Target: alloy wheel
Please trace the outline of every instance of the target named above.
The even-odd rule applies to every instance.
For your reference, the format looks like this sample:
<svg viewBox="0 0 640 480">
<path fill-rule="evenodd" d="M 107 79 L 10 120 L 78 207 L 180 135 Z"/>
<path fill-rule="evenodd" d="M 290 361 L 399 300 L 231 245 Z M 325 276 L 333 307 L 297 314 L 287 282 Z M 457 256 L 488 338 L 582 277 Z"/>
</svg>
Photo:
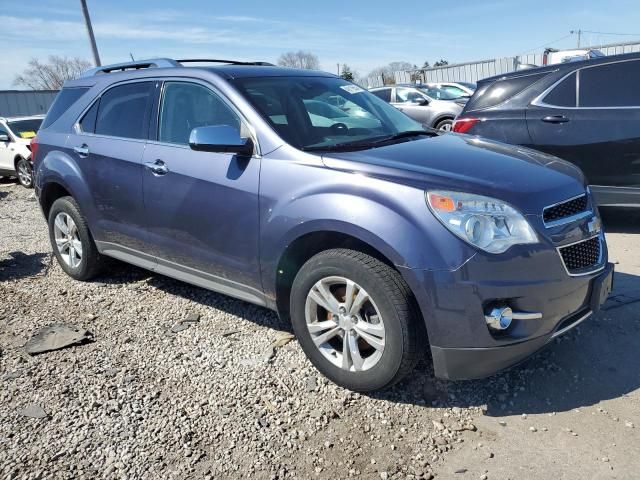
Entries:
<svg viewBox="0 0 640 480">
<path fill-rule="evenodd" d="M 72 268 L 77 268 L 82 259 L 82 243 L 79 236 L 79 232 L 73 219 L 66 212 L 59 212 L 55 218 L 54 223 L 54 239 L 60 256 L 65 263 Z"/>
<path fill-rule="evenodd" d="M 29 166 L 26 161 L 23 160 L 18 162 L 17 168 L 17 172 L 20 182 L 24 186 L 30 186 L 32 181 L 32 175 Z"/>
<path fill-rule="evenodd" d="M 361 286 L 349 279 L 337 275 L 318 280 L 308 293 L 305 305 L 306 325 L 314 344 L 326 359 L 341 369 L 354 372 L 368 370 L 377 364 L 382 356 L 385 345 L 385 328 L 383 319 L 372 298 Z"/>
</svg>

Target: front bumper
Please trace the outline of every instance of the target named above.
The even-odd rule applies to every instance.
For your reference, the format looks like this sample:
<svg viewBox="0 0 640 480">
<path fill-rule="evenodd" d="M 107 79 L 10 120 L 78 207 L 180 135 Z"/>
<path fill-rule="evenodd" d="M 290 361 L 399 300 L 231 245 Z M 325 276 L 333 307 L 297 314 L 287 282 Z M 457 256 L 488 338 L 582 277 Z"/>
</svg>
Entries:
<svg viewBox="0 0 640 480">
<path fill-rule="evenodd" d="M 402 273 L 416 296 L 426 324 L 433 360 L 435 375 L 439 378 L 454 380 L 474 379 L 488 376 L 519 363 L 543 347 L 555 337 L 571 329 L 597 311 L 610 292 L 614 266 L 606 262 L 606 243 L 602 267 L 595 273 L 572 277 L 567 274 L 556 252 L 548 249 L 513 250 L 510 255 L 499 260 L 494 257 L 478 254 L 456 271 L 434 271 L 403 269 Z M 518 312 L 541 312 L 541 318 L 514 321 L 505 335 L 491 334 L 483 317 L 487 306 L 496 301 L 503 302 Z"/>
</svg>

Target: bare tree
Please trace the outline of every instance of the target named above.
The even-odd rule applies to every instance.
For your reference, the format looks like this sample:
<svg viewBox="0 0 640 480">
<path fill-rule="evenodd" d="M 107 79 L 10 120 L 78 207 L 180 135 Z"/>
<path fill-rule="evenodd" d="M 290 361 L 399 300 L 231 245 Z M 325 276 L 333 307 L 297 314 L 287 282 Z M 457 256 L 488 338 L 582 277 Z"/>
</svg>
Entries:
<svg viewBox="0 0 640 480">
<path fill-rule="evenodd" d="M 77 57 L 73 58 L 63 57 L 51 55 L 46 63 L 42 62 L 37 59 L 33 58 L 29 61 L 28 67 L 24 70 L 22 74 L 16 76 L 13 83 L 17 86 L 23 86 L 35 90 L 56 90 L 60 89 L 65 81 L 71 79 L 76 78 L 83 72 L 93 65 L 86 60 Z"/>
<path fill-rule="evenodd" d="M 318 58 L 315 54 L 301 50 L 294 52 L 287 52 L 281 55 L 278 60 L 278 65 L 282 66 L 314 70 L 320 69 L 320 63 Z"/>
</svg>

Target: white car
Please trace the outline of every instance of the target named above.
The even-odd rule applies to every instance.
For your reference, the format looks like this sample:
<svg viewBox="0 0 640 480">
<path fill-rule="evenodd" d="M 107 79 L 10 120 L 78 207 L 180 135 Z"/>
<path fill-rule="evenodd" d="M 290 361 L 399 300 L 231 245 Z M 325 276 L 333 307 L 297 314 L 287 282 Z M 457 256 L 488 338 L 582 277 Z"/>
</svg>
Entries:
<svg viewBox="0 0 640 480">
<path fill-rule="evenodd" d="M 44 116 L 39 116 L 0 118 L 0 176 L 4 176 L 17 177 L 20 184 L 27 188 L 33 188 L 30 142 L 36 134 L 43 120 Z"/>
<path fill-rule="evenodd" d="M 459 97 L 471 97 L 477 88 L 475 83 L 467 82 L 439 82 L 435 83 L 430 83 L 426 85 L 432 85 L 436 87 L 446 91 Z"/>
</svg>

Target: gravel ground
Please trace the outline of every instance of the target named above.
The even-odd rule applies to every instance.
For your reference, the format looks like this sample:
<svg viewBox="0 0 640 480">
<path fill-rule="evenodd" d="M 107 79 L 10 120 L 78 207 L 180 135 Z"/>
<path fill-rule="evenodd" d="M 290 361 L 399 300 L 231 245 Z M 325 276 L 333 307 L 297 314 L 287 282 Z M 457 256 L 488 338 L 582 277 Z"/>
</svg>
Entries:
<svg viewBox="0 0 640 480">
<path fill-rule="evenodd" d="M 632 217 L 635 230 L 626 228 L 630 218 L 617 212 L 608 220 L 611 257 L 619 262 L 614 296 L 601 314 L 562 338 L 518 368 L 482 381 L 455 383 L 435 381 L 427 361 L 422 362 L 411 378 L 390 390 L 367 396 L 352 393 L 328 382 L 314 370 L 295 341 L 285 342 L 290 328 L 267 310 L 116 262 L 110 274 L 90 283 L 73 282 L 52 260 L 45 223 L 32 192 L 3 179 L 0 190 L 0 478 L 332 478 L 551 478 L 636 478 L 640 469 L 640 361 L 637 347 L 640 339 L 640 254 L 633 244 L 640 236 L 638 217 Z M 96 341 L 31 357 L 21 347 L 39 328 L 56 323 L 76 325 L 92 332 Z M 200 318 L 182 331 L 172 333 L 172 327 L 186 318 Z M 46 416 L 39 419 L 24 415 L 29 412 Z"/>
</svg>

